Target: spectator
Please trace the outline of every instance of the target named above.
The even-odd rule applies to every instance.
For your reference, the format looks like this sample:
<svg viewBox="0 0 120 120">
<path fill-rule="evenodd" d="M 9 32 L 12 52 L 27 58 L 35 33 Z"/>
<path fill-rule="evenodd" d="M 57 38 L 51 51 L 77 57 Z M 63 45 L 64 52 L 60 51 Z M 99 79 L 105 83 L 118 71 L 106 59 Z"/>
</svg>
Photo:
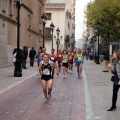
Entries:
<svg viewBox="0 0 120 120">
<path fill-rule="evenodd" d="M 109 72 L 108 64 L 109 62 L 109 53 L 108 46 L 106 46 L 103 52 L 103 60 L 104 70 L 101 72 Z"/>
<path fill-rule="evenodd" d="M 27 47 L 23 46 L 23 52 L 24 56 L 23 65 L 23 69 L 28 69 L 26 68 L 26 64 L 28 53 L 28 47 L 26 46 Z"/>
<path fill-rule="evenodd" d="M 35 52 L 34 48 L 33 46 L 29 53 L 30 63 L 30 68 L 32 66 L 33 68 L 34 64 L 34 58 L 36 54 L 36 50 Z"/>
<path fill-rule="evenodd" d="M 15 67 L 16 60 L 17 50 L 16 47 L 13 51 L 13 61 Z"/>
</svg>

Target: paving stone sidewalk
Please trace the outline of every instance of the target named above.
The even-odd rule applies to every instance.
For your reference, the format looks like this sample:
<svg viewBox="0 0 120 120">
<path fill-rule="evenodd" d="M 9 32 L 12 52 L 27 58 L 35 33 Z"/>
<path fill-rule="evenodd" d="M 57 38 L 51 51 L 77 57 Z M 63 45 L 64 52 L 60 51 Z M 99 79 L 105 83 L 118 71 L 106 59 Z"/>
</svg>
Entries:
<svg viewBox="0 0 120 120">
<path fill-rule="evenodd" d="M 118 93 L 117 109 L 116 111 L 108 112 L 107 109 L 109 109 L 111 107 L 112 99 L 112 88 L 113 84 L 110 80 L 112 75 L 111 72 L 102 72 L 103 68 L 102 63 L 100 65 L 96 64 L 92 61 L 85 61 L 84 67 L 86 68 L 84 69 L 87 81 L 89 93 L 90 95 L 90 99 L 92 107 L 92 108 L 94 115 L 93 114 L 94 118 L 93 119 L 89 119 L 91 120 L 95 119 L 96 120 L 120 120 L 120 93 Z"/>
</svg>

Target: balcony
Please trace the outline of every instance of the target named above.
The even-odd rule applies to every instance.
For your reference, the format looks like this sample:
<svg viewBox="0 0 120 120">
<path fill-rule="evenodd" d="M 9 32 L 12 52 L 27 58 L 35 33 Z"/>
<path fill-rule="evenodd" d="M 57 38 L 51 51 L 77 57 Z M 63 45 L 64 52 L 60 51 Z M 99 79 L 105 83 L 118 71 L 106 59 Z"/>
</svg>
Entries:
<svg viewBox="0 0 120 120">
<path fill-rule="evenodd" d="M 45 34 L 45 39 L 48 40 L 52 40 L 52 35 L 50 34 Z"/>
</svg>

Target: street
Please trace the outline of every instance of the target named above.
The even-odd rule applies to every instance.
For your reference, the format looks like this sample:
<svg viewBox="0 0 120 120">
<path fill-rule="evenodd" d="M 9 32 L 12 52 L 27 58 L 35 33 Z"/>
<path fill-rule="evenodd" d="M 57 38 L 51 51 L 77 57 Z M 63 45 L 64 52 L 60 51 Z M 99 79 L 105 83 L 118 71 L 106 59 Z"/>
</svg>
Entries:
<svg viewBox="0 0 120 120">
<path fill-rule="evenodd" d="M 14 78 L 10 76 L 10 79 L 16 79 L 17 83 L 15 81 L 11 83 L 8 81 L 9 85 L 5 83 L 6 76 L 2 75 L 2 72 L 6 71 L 6 75 L 12 74 L 12 68 L 0 69 L 3 81 L 0 78 L 0 94 L 0 120 L 119 120 L 120 102 L 120 96 L 118 96 L 117 107 L 116 111 L 110 112 L 106 111 L 111 107 L 112 95 L 112 83 L 110 80 L 111 76 L 111 72 L 105 73 L 102 72 L 102 64 L 98 65 L 97 65 L 92 61 L 85 61 L 83 69 L 83 73 L 82 75 L 83 77 L 79 79 L 77 77 L 76 68 L 74 65 L 74 69 L 73 73 L 69 73 L 66 78 L 67 79 L 63 79 L 61 71 L 58 78 L 54 80 L 54 84 L 52 94 L 52 99 L 47 103 L 43 102 L 45 101 L 43 94 L 40 80 L 36 74 L 36 66 L 32 68 L 28 67 L 28 69 L 23 71 L 24 73 L 24 77 L 25 75 L 27 79 L 21 80 L 23 78 Z"/>
<path fill-rule="evenodd" d="M 50 102 L 46 104 L 47 103 L 44 103 L 45 100 L 43 94 L 40 80 L 37 75 L 35 75 L 27 80 L 19 84 L 7 91 L 0 95 L 0 120 L 49 120 L 47 119 L 56 120 L 77 120 L 82 119 L 80 120 L 85 120 L 85 111 L 84 94 L 84 90 L 83 79 L 77 79 L 77 75 L 74 69 L 74 73 L 69 74 L 67 78 L 65 79 L 63 79 L 62 75 L 60 72 L 59 78 L 54 80 L 54 85 L 52 95 L 53 96 Z"/>
</svg>

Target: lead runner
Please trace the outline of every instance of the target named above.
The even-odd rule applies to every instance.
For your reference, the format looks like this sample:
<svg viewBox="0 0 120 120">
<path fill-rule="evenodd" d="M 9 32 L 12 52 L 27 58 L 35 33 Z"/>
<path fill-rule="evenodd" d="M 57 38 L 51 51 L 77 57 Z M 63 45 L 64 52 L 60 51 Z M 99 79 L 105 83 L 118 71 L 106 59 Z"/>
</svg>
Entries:
<svg viewBox="0 0 120 120">
<path fill-rule="evenodd" d="M 41 78 L 43 91 L 45 98 L 45 103 L 46 103 L 51 99 L 51 95 L 53 83 L 53 77 L 52 72 L 55 67 L 56 71 L 56 77 L 58 77 L 58 69 L 57 65 L 53 62 L 49 60 L 49 56 L 46 52 L 43 56 L 43 60 L 39 65 L 38 69 L 37 70 L 37 75 L 41 75 Z M 47 90 L 48 88 L 48 92 Z"/>
</svg>

